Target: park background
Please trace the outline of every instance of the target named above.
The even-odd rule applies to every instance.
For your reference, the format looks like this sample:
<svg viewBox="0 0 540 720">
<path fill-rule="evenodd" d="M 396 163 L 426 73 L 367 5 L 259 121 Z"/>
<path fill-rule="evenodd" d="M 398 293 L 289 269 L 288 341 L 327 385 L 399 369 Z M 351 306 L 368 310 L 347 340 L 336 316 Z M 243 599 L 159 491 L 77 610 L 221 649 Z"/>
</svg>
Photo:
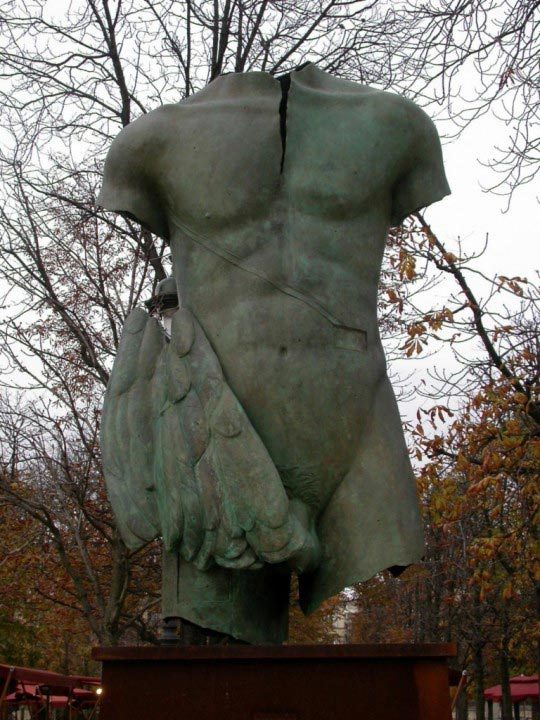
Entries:
<svg viewBox="0 0 540 720">
<path fill-rule="evenodd" d="M 456 666 L 469 672 L 468 694 L 479 720 L 484 718 L 483 688 L 501 682 L 503 689 L 503 718 L 510 720 L 509 677 L 539 672 L 540 571 L 537 560 L 540 441 L 538 310 L 538 205 L 539 1 L 414 0 L 410 2 L 313 0 L 75 0 L 68 2 L 10 0 L 0 5 L 0 164 L 2 179 L 0 214 L 1 367 L 0 420 L 0 661 L 72 672 L 94 672 L 88 653 L 92 645 L 155 643 L 159 632 L 159 543 L 132 553 L 121 542 L 104 491 L 98 440 L 101 402 L 124 320 L 131 308 L 147 299 L 171 267 L 167 247 L 137 225 L 102 211 L 96 204 L 106 150 L 123 126 L 163 103 L 179 101 L 222 73 L 261 70 L 279 75 L 308 60 L 333 74 L 409 96 L 437 122 L 453 195 L 390 231 L 380 290 L 380 323 L 417 476 L 426 530 L 426 560 L 394 580 L 385 574 L 343 593 L 305 621 L 291 598 L 291 642 L 398 642 L 457 641 L 459 650 Z M 464 696 L 457 714 L 465 716 Z"/>
</svg>

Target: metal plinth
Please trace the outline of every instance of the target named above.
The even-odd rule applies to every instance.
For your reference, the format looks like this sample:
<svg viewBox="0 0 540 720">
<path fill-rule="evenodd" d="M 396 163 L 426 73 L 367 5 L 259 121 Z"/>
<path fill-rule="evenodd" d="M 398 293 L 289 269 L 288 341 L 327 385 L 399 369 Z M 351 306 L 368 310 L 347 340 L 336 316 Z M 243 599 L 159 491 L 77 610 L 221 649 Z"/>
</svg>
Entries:
<svg viewBox="0 0 540 720">
<path fill-rule="evenodd" d="M 451 719 L 447 659 L 455 655 L 455 646 L 450 644 L 431 645 L 359 645 L 255 647 L 243 646 L 95 648 L 92 656 L 103 663 L 103 691 L 100 720 L 445 720 Z"/>
</svg>

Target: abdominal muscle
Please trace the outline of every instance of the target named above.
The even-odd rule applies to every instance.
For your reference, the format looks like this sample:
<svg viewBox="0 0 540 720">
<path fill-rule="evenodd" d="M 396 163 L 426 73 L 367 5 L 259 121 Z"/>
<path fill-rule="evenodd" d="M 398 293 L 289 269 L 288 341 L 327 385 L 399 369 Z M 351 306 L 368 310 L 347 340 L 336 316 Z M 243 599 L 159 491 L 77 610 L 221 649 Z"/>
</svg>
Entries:
<svg viewBox="0 0 540 720">
<path fill-rule="evenodd" d="M 384 357 L 376 326 L 376 307 L 363 309 L 362 315 L 371 319 L 367 330 L 339 328 L 312 306 L 273 287 L 256 276 L 201 249 L 191 248 L 187 254 L 185 240 L 177 237 L 172 243 L 174 263 L 183 303 L 194 312 L 220 360 L 225 376 L 281 473 L 289 494 L 309 504 L 318 515 L 351 465 L 370 417 L 377 385 L 386 378 Z"/>
</svg>

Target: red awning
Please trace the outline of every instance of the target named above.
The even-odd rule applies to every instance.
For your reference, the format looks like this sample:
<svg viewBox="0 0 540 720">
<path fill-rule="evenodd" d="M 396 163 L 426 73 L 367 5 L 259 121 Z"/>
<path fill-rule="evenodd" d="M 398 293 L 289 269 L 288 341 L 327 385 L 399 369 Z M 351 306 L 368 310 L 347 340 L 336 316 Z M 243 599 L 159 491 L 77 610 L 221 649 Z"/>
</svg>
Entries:
<svg viewBox="0 0 540 720">
<path fill-rule="evenodd" d="M 72 694 L 72 700 L 74 705 L 81 708 L 86 707 L 93 706 L 96 702 L 98 696 L 96 695 L 95 691 L 87 690 L 83 689 L 75 688 Z"/>
<path fill-rule="evenodd" d="M 85 707 L 94 705 L 97 701 L 97 695 L 91 690 L 85 689 L 81 686 L 98 687 L 101 683 L 100 679 L 96 677 L 63 675 L 49 671 L 0 664 L 0 699 L 4 693 L 6 703 L 13 706 L 22 705 L 47 705 L 47 697 L 49 708 L 65 708 L 70 698 L 74 706 Z"/>
<path fill-rule="evenodd" d="M 25 705 L 33 703 L 37 703 L 41 704 L 41 700 L 34 695 L 27 693 L 15 692 L 17 693 L 12 693 L 6 696 L 5 701 L 11 705 L 16 704 Z"/>
<path fill-rule="evenodd" d="M 530 698 L 539 698 L 539 686 L 538 675 L 530 676 L 521 675 L 510 679 L 510 689 L 512 702 L 520 702 Z M 485 690 L 484 695 L 485 699 L 501 703 L 502 698 L 502 690 L 501 685 L 496 685 Z"/>
<path fill-rule="evenodd" d="M 54 672 L 22 667 L 0 664 L 0 688 L 8 677 L 13 684 L 17 681 L 37 685 L 51 686 L 55 688 L 60 687 L 69 689 L 83 685 L 99 685 L 101 681 L 98 677 L 76 676 L 64 675 Z"/>
<path fill-rule="evenodd" d="M 96 693 L 88 690 L 80 689 L 75 689 L 71 697 L 63 695 L 50 695 L 48 704 L 51 709 L 66 708 L 70 700 L 74 707 L 81 708 L 93 707 L 96 703 L 98 699 Z M 47 697 L 38 693 L 34 694 L 27 692 L 23 692 L 19 690 L 6 696 L 5 701 L 8 706 L 27 706 L 32 705 L 43 706 L 47 706 Z"/>
</svg>

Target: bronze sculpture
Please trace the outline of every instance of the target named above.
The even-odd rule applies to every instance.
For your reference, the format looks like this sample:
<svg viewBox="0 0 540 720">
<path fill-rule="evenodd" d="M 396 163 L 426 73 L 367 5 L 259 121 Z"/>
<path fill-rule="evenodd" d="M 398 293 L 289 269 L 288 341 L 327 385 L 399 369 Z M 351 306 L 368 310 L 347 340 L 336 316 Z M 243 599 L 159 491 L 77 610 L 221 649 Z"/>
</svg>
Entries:
<svg viewBox="0 0 540 720">
<path fill-rule="evenodd" d="M 170 243 L 181 308 L 173 315 L 170 342 L 155 319 L 136 308 L 128 318 L 106 396 L 102 434 L 104 466 L 111 501 L 126 543 L 135 548 L 161 534 L 164 540 L 163 613 L 251 642 L 279 642 L 286 638 L 290 571 L 299 572 L 302 608 L 309 612 L 327 597 L 388 567 L 403 567 L 422 558 L 423 543 L 413 475 L 377 327 L 377 287 L 387 228 L 448 193 L 437 131 L 425 113 L 405 98 L 334 77 L 309 64 L 281 78 L 258 72 L 220 76 L 201 91 L 178 104 L 161 107 L 126 127 L 114 142 L 107 159 L 100 205 L 130 216 Z"/>
</svg>

